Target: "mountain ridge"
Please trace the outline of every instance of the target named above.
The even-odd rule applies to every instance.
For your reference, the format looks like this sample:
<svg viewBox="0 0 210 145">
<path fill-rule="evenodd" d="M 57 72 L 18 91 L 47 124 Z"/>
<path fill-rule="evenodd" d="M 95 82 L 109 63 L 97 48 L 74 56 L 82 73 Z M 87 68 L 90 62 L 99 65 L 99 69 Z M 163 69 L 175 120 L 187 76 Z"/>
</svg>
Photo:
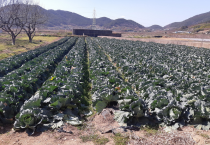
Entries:
<svg viewBox="0 0 210 145">
<path fill-rule="evenodd" d="M 148 29 L 157 30 L 162 30 L 164 28 L 159 25 L 153 25 L 149 27 L 147 27 Z"/>
<path fill-rule="evenodd" d="M 196 25 L 200 23 L 203 23 L 210 20 L 210 12 L 206 12 L 206 13 L 199 14 L 191 17 L 183 21 L 179 22 L 174 22 L 169 24 L 163 27 L 166 28 L 179 28 L 183 26 L 189 26 Z"/>
<path fill-rule="evenodd" d="M 42 8 L 49 18 L 47 24 L 46 22 L 45 26 L 50 27 L 60 26 L 64 25 L 81 26 L 81 27 L 90 26 L 92 25 L 92 20 L 91 18 L 87 18 L 83 16 L 72 12 L 61 10 L 51 10 L 53 9 L 47 10 Z M 106 17 L 96 18 L 96 25 L 107 28 L 117 27 L 117 26 L 133 28 L 144 28 L 144 26 L 132 20 L 128 20 L 121 18 L 113 20 L 109 18 Z"/>
</svg>

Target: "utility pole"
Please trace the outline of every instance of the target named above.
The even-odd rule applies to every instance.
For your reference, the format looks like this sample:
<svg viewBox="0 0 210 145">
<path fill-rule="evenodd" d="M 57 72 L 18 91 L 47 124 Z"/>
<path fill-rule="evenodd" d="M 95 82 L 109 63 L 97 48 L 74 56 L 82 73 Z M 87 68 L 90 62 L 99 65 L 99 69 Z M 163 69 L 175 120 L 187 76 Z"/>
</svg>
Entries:
<svg viewBox="0 0 210 145">
<path fill-rule="evenodd" d="M 96 12 L 94 7 L 93 17 L 92 30 L 95 30 L 96 28 Z"/>
</svg>

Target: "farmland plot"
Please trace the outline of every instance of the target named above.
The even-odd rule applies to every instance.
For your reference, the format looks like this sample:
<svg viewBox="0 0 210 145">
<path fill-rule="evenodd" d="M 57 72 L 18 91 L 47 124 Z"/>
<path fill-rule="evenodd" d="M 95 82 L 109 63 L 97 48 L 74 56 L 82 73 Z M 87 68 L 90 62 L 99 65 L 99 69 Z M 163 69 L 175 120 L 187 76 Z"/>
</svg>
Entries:
<svg viewBox="0 0 210 145">
<path fill-rule="evenodd" d="M 209 56 L 210 50 L 201 48 L 173 45 L 167 45 L 152 43 L 138 42 L 101 38 L 73 38 L 66 38 L 56 43 L 50 44 L 50 47 L 43 49 L 39 49 L 35 52 L 21 55 L 20 66 L 18 61 L 14 63 L 5 63 L 9 60 L 14 60 L 16 57 L 0 61 L 0 64 L 5 64 L 4 70 L 0 82 L 0 123 L 14 123 L 14 129 L 26 128 L 30 135 L 34 133 L 35 129 L 38 131 L 43 131 L 49 128 L 56 128 L 62 126 L 64 122 L 74 125 L 81 125 L 83 117 L 91 115 L 92 106 L 99 114 L 105 107 L 112 107 L 116 109 L 114 113 L 116 121 L 122 126 L 131 125 L 139 126 L 147 124 L 159 124 L 176 128 L 189 124 L 193 124 L 200 128 L 207 130 L 209 129 L 210 102 L 210 74 L 209 70 L 210 58 Z M 30 55 L 30 59 L 25 59 Z"/>
<path fill-rule="evenodd" d="M 176 123 L 175 126 L 178 127 L 188 123 L 197 124 L 197 128 L 202 128 L 208 130 L 210 127 L 208 121 L 210 113 L 209 110 L 209 101 L 210 95 L 209 82 L 210 78 L 209 67 L 210 62 L 209 59 L 209 51 L 208 49 L 174 45 L 165 45 L 153 43 L 138 42 L 102 39 L 94 39 L 101 47 L 112 59 L 116 63 L 117 67 L 125 77 L 125 78 L 132 87 L 139 95 L 147 105 L 147 110 L 145 110 L 145 116 L 150 116 L 151 113 L 159 122 L 163 121 L 165 124 L 170 125 Z M 201 125 L 202 121 L 205 125 Z"/>
</svg>

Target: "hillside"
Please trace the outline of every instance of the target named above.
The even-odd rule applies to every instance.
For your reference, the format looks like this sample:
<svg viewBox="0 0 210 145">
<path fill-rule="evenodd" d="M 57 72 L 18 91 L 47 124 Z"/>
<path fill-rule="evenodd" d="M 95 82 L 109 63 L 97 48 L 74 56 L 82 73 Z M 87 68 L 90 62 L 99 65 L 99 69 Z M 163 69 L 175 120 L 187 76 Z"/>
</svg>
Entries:
<svg viewBox="0 0 210 145">
<path fill-rule="evenodd" d="M 48 17 L 49 17 L 48 21 L 45 25 L 45 26 L 50 27 L 60 26 L 64 25 L 79 26 L 88 26 L 92 25 L 92 20 L 91 18 L 87 18 L 75 13 L 70 12 L 61 10 L 47 10 L 43 9 L 46 14 L 47 12 Z M 113 20 L 106 17 L 102 17 L 95 20 L 97 25 L 102 27 L 109 28 L 113 27 L 122 26 L 130 28 L 143 28 L 145 27 L 131 20 L 121 19 L 119 19 Z"/>
<path fill-rule="evenodd" d="M 162 30 L 164 28 L 158 25 L 153 25 L 149 27 L 146 28 L 153 30 Z"/>
<path fill-rule="evenodd" d="M 135 21 L 123 19 L 115 19 L 117 20 L 112 20 L 111 22 L 104 25 L 104 27 L 108 28 L 120 26 L 126 27 L 139 28 L 143 28 L 145 27 L 141 25 L 135 22 Z"/>
<path fill-rule="evenodd" d="M 165 28 L 179 28 L 183 26 L 188 26 L 195 25 L 201 23 L 203 23 L 210 20 L 210 12 L 208 12 L 206 13 L 200 14 L 192 17 L 181 22 L 175 22 L 165 26 Z"/>
<path fill-rule="evenodd" d="M 58 10 L 57 11 L 53 10 L 45 10 L 45 11 L 47 14 L 49 18 L 47 23 L 45 24 L 47 27 L 51 27 L 64 25 L 68 25 L 72 24 L 70 25 L 82 26 L 86 26 L 91 24 L 91 20 L 75 13 L 70 12 L 66 11 Z"/>
</svg>

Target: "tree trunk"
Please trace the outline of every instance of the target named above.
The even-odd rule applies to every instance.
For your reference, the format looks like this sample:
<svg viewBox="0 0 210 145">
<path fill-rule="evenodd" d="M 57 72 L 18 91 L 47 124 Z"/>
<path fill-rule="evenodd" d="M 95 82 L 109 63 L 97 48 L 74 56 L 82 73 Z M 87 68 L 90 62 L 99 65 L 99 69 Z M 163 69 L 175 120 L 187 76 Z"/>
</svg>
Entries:
<svg viewBox="0 0 210 145">
<path fill-rule="evenodd" d="M 29 43 L 32 43 L 32 39 L 33 39 L 30 33 L 29 35 L 28 33 Z"/>
<path fill-rule="evenodd" d="M 30 35 L 29 39 L 29 43 L 32 43 L 32 37 Z"/>
<path fill-rule="evenodd" d="M 15 45 L 16 37 L 14 36 L 12 36 L 12 45 Z"/>
</svg>

